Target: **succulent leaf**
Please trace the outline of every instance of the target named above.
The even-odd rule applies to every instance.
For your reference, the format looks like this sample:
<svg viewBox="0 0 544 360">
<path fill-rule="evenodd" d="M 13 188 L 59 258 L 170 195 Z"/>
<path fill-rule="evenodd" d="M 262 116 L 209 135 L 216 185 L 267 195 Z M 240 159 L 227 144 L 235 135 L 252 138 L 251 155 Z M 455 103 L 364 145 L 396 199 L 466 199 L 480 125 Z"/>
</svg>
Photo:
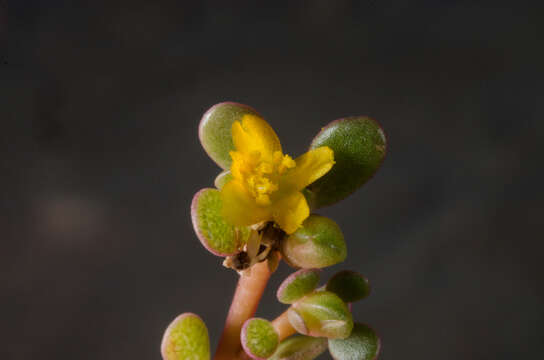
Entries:
<svg viewBox="0 0 544 360">
<path fill-rule="evenodd" d="M 286 262 L 293 267 L 304 268 L 321 268 L 334 265 L 345 260 L 347 253 L 346 246 L 343 235 L 338 225 L 332 219 L 317 215 L 310 215 L 304 222 L 302 227 L 282 241 L 281 248 L 281 252 Z"/>
<path fill-rule="evenodd" d="M 313 209 L 333 204 L 347 197 L 370 179 L 381 165 L 386 153 L 386 138 L 384 132 L 376 121 L 367 117 L 348 117 L 331 122 L 319 132 L 312 142 L 310 148 L 314 149 L 323 146 L 328 146 L 334 151 L 335 165 L 326 175 L 309 185 L 305 194 Z"/>
<path fill-rule="evenodd" d="M 319 282 L 320 270 L 318 269 L 302 269 L 288 276 L 282 283 L 278 289 L 277 293 L 277 297 L 279 301 L 285 304 L 291 304 L 314 290 L 317 286 Z"/>
<path fill-rule="evenodd" d="M 214 184 L 216 188 L 220 190 L 223 186 L 233 178 L 231 172 L 228 170 L 226 170 L 222 172 L 215 178 Z"/>
<path fill-rule="evenodd" d="M 352 315 L 347 306 L 336 294 L 326 291 L 319 291 L 308 295 L 297 301 L 289 308 L 287 313 L 289 321 L 294 328 L 301 334 L 318 337 L 337 338 L 347 338 L 351 332 L 353 325 Z"/>
<path fill-rule="evenodd" d="M 168 327 L 165 332 L 162 341 L 161 348 L 161 352 L 163 360 L 210 360 L 210 347 L 207 327 L 201 319 L 197 315 L 190 313 L 184 313 L 176 318 Z"/>
<path fill-rule="evenodd" d="M 205 188 L 196 193 L 193 199 L 191 207 L 191 216 L 194 229 L 198 237 L 205 248 L 214 254 L 220 256 L 226 256 L 236 254 L 240 246 L 246 242 L 249 235 L 249 229 L 244 227 L 237 228 L 229 224 L 223 219 L 221 210 L 222 204 L 220 193 L 217 189 Z"/>
<path fill-rule="evenodd" d="M 251 358 L 259 360 L 269 358 L 276 350 L 279 343 L 279 337 L 273 326 L 268 320 L 260 318 L 251 318 L 246 321 L 243 326 L 241 332 L 241 343 L 244 350 Z"/>
<path fill-rule="evenodd" d="M 297 335 L 288 338 L 280 343 L 276 351 L 268 360 L 313 360 L 327 349 L 328 344 L 326 338 L 314 337 L 301 335 Z"/>
<path fill-rule="evenodd" d="M 229 169 L 232 161 L 229 152 L 234 149 L 232 134 L 232 125 L 236 120 L 241 120 L 244 115 L 249 114 L 260 116 L 256 111 L 249 106 L 232 102 L 224 102 L 212 106 L 203 116 L 199 125 L 199 137 L 203 147 L 213 161 L 215 161 L 222 169 Z"/>
<path fill-rule="evenodd" d="M 345 270 L 337 273 L 327 282 L 326 289 L 338 295 L 344 302 L 349 303 L 357 301 L 367 297 L 370 293 L 370 286 L 368 281 L 364 276 L 352 271 Z"/>
<path fill-rule="evenodd" d="M 381 343 L 379 338 L 371 328 L 364 324 L 356 323 L 350 336 L 345 339 L 329 339 L 328 343 L 331 356 L 336 360 L 373 360 L 377 358 L 380 351 Z"/>
</svg>

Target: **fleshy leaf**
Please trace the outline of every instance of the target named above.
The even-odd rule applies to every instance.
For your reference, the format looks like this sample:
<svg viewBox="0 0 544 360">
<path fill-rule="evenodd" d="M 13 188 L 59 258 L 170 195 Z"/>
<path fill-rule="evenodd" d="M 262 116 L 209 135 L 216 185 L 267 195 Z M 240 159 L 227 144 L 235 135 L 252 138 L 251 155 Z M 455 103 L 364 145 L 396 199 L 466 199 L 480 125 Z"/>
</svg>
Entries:
<svg viewBox="0 0 544 360">
<path fill-rule="evenodd" d="M 215 161 L 221 168 L 226 169 L 230 168 L 231 160 L 229 153 L 234 147 L 232 136 L 232 125 L 236 120 L 240 121 L 244 115 L 249 114 L 260 116 L 256 111 L 249 106 L 232 102 L 224 102 L 212 106 L 202 117 L 199 127 L 199 137 L 203 147 L 213 161 Z"/>
<path fill-rule="evenodd" d="M 273 356 L 268 360 L 313 360 L 327 349 L 328 344 L 326 338 L 315 337 L 300 335 L 295 335 L 281 342 Z"/>
<path fill-rule="evenodd" d="M 286 262 L 293 267 L 308 268 L 321 268 L 333 265 L 343 261 L 347 255 L 347 250 L 343 235 L 337 224 L 332 219 L 317 215 L 310 215 L 304 222 L 301 228 L 286 238 L 281 245 L 281 252 Z"/>
<path fill-rule="evenodd" d="M 197 315 L 190 313 L 184 313 L 176 318 L 168 327 L 165 332 L 162 340 L 161 349 L 162 358 L 165 360 L 210 360 L 210 347 L 207 327 L 201 319 Z"/>
<path fill-rule="evenodd" d="M 238 252 L 239 248 L 246 242 L 249 235 L 249 229 L 245 227 L 235 227 L 226 222 L 222 216 L 222 202 L 220 193 L 217 189 L 205 188 L 196 193 L 193 199 L 191 207 L 191 216 L 194 229 L 198 237 L 205 248 L 214 254 L 220 256 L 225 256 L 232 255 Z"/>
<path fill-rule="evenodd" d="M 356 323 L 350 336 L 345 339 L 329 339 L 328 343 L 331 356 L 336 360 L 373 360 L 377 358 L 379 354 L 381 346 L 380 340 L 373 330 L 365 324 Z"/>
<path fill-rule="evenodd" d="M 301 334 L 318 337 L 337 338 L 347 338 L 351 332 L 353 325 L 352 315 L 347 306 L 336 294 L 326 291 L 319 291 L 308 295 L 296 302 L 289 308 L 287 313 L 289 321 L 294 328 Z"/>
<path fill-rule="evenodd" d="M 386 138 L 384 132 L 376 121 L 367 117 L 346 117 L 332 122 L 321 130 L 311 143 L 310 150 L 326 145 L 334 151 L 335 164 L 331 170 L 324 176 L 308 186 L 305 192 L 312 209 L 333 204 L 347 197 L 370 179 L 381 165 L 386 153 Z"/>
<path fill-rule="evenodd" d="M 288 276 L 282 283 L 278 289 L 277 293 L 277 297 L 279 301 L 285 304 L 291 304 L 314 290 L 319 283 L 320 269 L 302 269 Z"/>
<path fill-rule="evenodd" d="M 269 358 L 276 350 L 279 343 L 279 337 L 273 326 L 268 320 L 259 318 L 251 318 L 246 321 L 243 326 L 241 332 L 241 343 L 244 350 L 251 358 L 259 360 Z"/>
<path fill-rule="evenodd" d="M 228 170 L 226 170 L 222 172 L 215 178 L 214 184 L 216 188 L 220 190 L 223 186 L 233 178 L 231 172 Z"/>
<path fill-rule="evenodd" d="M 326 289 L 338 295 L 344 302 L 349 303 L 357 301 L 367 297 L 370 293 L 370 286 L 368 281 L 364 276 L 352 271 L 345 270 L 337 273 L 327 282 Z"/>
</svg>

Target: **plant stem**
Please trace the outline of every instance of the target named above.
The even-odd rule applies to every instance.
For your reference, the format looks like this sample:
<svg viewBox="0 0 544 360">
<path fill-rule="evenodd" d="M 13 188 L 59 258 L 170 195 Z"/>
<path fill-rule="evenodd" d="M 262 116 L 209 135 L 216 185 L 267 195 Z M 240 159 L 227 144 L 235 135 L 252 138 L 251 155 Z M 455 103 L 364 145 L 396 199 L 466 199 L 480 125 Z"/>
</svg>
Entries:
<svg viewBox="0 0 544 360">
<path fill-rule="evenodd" d="M 287 315 L 287 310 L 284 312 L 274 320 L 273 319 L 272 324 L 279 336 L 279 341 L 281 341 L 286 338 L 295 333 L 296 331 L 292 326 L 289 321 Z"/>
<path fill-rule="evenodd" d="M 232 360 L 240 357 L 240 350 L 243 353 L 240 341 L 240 334 L 243 323 L 255 314 L 258 305 L 271 274 L 268 265 L 268 261 L 263 261 L 252 266 L 250 275 L 241 274 L 238 283 L 227 317 L 224 329 L 215 355 L 213 360 Z"/>
</svg>

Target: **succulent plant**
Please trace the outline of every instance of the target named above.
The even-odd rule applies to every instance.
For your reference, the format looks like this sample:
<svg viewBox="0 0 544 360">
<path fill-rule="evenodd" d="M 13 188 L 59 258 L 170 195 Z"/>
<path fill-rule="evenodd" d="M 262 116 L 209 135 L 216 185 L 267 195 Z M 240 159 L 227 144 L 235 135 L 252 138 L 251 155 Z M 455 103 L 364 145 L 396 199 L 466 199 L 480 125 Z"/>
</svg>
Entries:
<svg viewBox="0 0 544 360">
<path fill-rule="evenodd" d="M 239 280 L 214 359 L 267 359 L 312 360 L 328 349 L 334 358 L 340 360 L 373 360 L 379 355 L 380 341 L 371 328 L 352 319 L 351 304 L 368 296 L 370 292 L 368 280 L 354 271 L 340 271 L 319 287 L 320 269 L 343 262 L 347 255 L 347 248 L 342 231 L 332 219 L 313 213 L 319 208 L 333 204 L 347 197 L 368 181 L 381 165 L 386 153 L 386 137 L 380 126 L 369 117 L 348 117 L 331 122 L 317 134 L 306 153 L 294 158 L 284 153 L 276 133 L 257 111 L 246 105 L 226 101 L 211 107 L 204 115 L 199 126 L 199 137 L 205 150 L 221 169 L 214 182 L 214 188 L 204 188 L 196 193 L 191 204 L 191 217 L 195 232 L 205 249 L 223 259 L 223 265 L 239 273 Z M 196 314 L 183 313 L 168 326 L 163 338 L 161 352 L 164 360 L 210 359 L 210 347 L 206 325 Z M 282 259 L 297 270 L 285 279 L 277 291 L 278 300 L 289 307 L 272 321 L 253 316 L 268 281 Z"/>
</svg>

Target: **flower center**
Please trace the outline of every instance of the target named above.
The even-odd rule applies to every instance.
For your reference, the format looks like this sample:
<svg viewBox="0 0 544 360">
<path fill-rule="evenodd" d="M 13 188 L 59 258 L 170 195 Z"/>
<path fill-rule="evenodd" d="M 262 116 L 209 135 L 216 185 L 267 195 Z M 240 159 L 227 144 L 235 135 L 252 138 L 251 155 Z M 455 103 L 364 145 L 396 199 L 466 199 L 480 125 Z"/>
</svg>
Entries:
<svg viewBox="0 0 544 360">
<path fill-rule="evenodd" d="M 296 163 L 289 155 L 285 155 L 280 151 L 274 152 L 272 158 L 264 158 L 260 151 L 255 151 L 248 154 L 242 154 L 238 152 L 231 152 L 231 156 L 233 160 L 232 172 L 234 177 L 240 179 L 244 184 L 246 188 L 253 197 L 258 205 L 265 206 L 271 204 L 270 196 L 278 190 L 279 179 L 287 170 L 295 167 Z"/>
</svg>

